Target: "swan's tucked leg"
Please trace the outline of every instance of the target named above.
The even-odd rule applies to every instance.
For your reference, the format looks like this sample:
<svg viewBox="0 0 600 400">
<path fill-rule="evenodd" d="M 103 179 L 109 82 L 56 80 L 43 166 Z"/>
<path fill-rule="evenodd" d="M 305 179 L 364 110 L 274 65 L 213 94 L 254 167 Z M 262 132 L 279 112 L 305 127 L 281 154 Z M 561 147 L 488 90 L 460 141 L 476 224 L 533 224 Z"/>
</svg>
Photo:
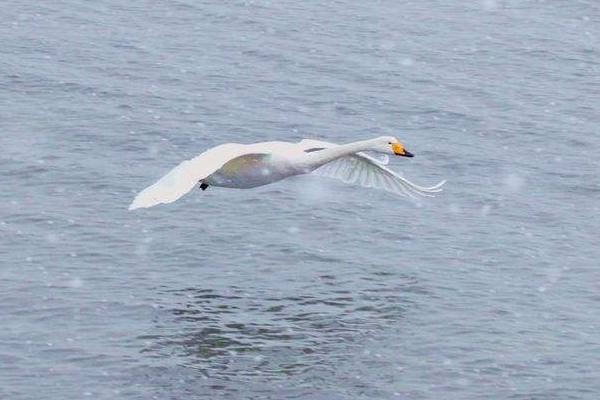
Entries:
<svg viewBox="0 0 600 400">
<path fill-rule="evenodd" d="M 200 188 L 202 191 L 206 190 L 209 186 L 209 185 L 203 182 L 201 182 L 200 187 Z"/>
</svg>

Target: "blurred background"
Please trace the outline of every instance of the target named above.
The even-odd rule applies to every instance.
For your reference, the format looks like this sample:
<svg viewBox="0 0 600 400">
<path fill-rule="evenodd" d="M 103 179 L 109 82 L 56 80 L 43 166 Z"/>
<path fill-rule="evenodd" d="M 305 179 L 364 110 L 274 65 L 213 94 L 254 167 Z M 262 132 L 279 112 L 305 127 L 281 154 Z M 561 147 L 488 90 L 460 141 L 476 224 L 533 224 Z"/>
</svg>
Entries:
<svg viewBox="0 0 600 400">
<path fill-rule="evenodd" d="M 314 399 L 597 399 L 600 392 L 600 283 L 599 196 L 600 3 L 593 1 L 482 0 L 469 2 L 425 1 L 147 1 L 3 1 L 0 10 L 0 397 L 8 399 L 72 398 L 117 399 L 274 399 L 291 398 Z M 220 143 L 313 138 L 342 143 L 382 135 L 396 135 L 416 157 L 392 160 L 390 166 L 418 184 L 429 185 L 448 179 L 443 194 L 416 205 L 389 193 L 349 186 L 322 178 L 303 176 L 252 190 L 213 189 L 193 192 L 174 204 L 128 213 L 133 196 L 181 161 Z"/>
</svg>

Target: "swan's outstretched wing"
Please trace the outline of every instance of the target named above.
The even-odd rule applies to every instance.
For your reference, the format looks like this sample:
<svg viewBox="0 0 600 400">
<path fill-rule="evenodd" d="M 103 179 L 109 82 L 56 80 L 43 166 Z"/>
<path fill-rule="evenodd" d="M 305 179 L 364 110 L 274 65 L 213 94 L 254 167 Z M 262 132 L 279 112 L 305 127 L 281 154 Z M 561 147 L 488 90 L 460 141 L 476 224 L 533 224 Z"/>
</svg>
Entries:
<svg viewBox="0 0 600 400">
<path fill-rule="evenodd" d="M 445 180 L 431 187 L 423 187 L 415 184 L 404 178 L 385 166 L 385 162 L 381 162 L 373 157 L 361 152 L 349 156 L 343 157 L 324 165 L 312 172 L 316 175 L 339 179 L 347 183 L 356 184 L 366 187 L 371 187 L 384 190 L 412 198 L 417 195 L 433 197 L 435 193 L 441 192 L 444 184 Z M 305 151 L 315 151 L 332 146 L 334 144 L 313 140 L 303 140 L 300 144 L 307 148 Z"/>
<path fill-rule="evenodd" d="M 173 202 L 189 192 L 200 180 L 205 178 L 217 170 L 229 160 L 244 153 L 245 149 L 243 145 L 233 144 L 225 144 L 211 149 L 190 160 L 185 160 L 156 182 L 139 193 L 130 205 L 129 210 L 151 207 L 158 204 Z"/>
</svg>

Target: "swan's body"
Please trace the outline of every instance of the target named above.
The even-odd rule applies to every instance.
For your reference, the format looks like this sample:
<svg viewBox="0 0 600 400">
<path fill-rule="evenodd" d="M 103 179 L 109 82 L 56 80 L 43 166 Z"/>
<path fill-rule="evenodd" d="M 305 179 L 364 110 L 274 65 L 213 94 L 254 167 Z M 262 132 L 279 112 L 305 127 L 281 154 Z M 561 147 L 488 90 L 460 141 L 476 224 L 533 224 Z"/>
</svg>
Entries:
<svg viewBox="0 0 600 400">
<path fill-rule="evenodd" d="M 278 142 L 265 142 L 247 145 L 230 143 L 221 145 L 208 150 L 194 158 L 183 162 L 154 184 L 139 193 L 129 207 L 129 210 L 148 207 L 163 203 L 171 203 L 190 191 L 196 184 L 200 184 L 203 190 L 210 186 L 245 189 L 269 184 L 296 175 L 311 173 L 340 179 L 348 183 L 355 183 L 367 187 L 374 187 L 410 197 L 417 195 L 429 196 L 440 191 L 444 181 L 432 187 L 422 187 L 414 184 L 403 178 L 386 167 L 386 161 L 381 161 L 367 155 L 362 151 L 374 151 L 382 153 L 413 157 L 394 137 L 382 137 L 338 146 L 332 143 L 305 139 L 298 143 Z"/>
</svg>

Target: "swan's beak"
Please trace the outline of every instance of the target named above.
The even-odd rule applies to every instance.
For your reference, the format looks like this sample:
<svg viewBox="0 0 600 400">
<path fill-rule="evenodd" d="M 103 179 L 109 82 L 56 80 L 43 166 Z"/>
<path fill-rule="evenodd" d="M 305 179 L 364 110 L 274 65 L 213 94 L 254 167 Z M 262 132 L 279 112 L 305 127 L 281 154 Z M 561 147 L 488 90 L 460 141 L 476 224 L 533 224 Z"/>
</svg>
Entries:
<svg viewBox="0 0 600 400">
<path fill-rule="evenodd" d="M 414 155 L 406 150 L 404 148 L 400 143 L 393 143 L 392 145 L 392 149 L 395 155 L 407 157 L 414 157 Z"/>
</svg>

